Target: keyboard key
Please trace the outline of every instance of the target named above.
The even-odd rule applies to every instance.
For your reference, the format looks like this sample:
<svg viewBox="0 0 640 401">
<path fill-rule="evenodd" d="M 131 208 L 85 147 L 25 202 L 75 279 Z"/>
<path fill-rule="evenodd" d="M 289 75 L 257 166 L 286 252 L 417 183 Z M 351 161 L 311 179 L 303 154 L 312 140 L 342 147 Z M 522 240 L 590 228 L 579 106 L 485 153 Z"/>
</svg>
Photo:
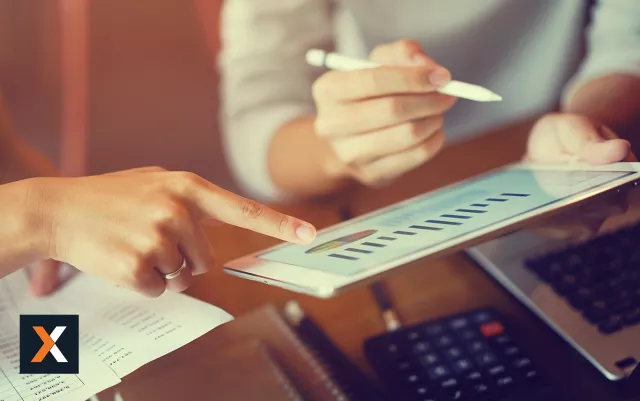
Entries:
<svg viewBox="0 0 640 401">
<path fill-rule="evenodd" d="M 422 354 L 429 351 L 431 347 L 428 342 L 423 341 L 421 341 L 414 344 L 413 348 L 413 352 L 416 354 Z"/>
<path fill-rule="evenodd" d="M 463 354 L 463 352 L 461 348 L 457 347 L 451 347 L 453 348 L 449 348 L 446 352 L 446 354 L 449 358 L 454 359 L 460 358 Z"/>
<path fill-rule="evenodd" d="M 496 355 L 491 352 L 481 352 L 477 357 L 477 361 L 480 366 L 487 366 L 495 364 L 497 361 Z"/>
<path fill-rule="evenodd" d="M 439 380 L 448 376 L 452 373 L 451 372 L 447 366 L 443 365 L 438 365 L 433 368 L 429 370 L 429 375 L 432 380 Z"/>
<path fill-rule="evenodd" d="M 496 336 L 503 333 L 504 329 L 502 325 L 498 322 L 494 321 L 495 322 L 484 323 L 480 328 L 480 330 L 485 337 L 491 337 Z"/>
</svg>

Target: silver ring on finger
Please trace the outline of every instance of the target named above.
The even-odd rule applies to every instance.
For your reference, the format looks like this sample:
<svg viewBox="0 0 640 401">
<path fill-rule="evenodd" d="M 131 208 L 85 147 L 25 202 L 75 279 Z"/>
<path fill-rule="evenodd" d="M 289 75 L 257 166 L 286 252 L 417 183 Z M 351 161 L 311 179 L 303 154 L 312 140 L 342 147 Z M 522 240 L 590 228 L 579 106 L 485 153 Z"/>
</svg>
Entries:
<svg viewBox="0 0 640 401">
<path fill-rule="evenodd" d="M 178 277 L 187 266 L 187 264 L 186 260 L 183 255 L 183 260 L 181 265 L 176 271 L 166 274 L 163 275 L 166 280 L 170 280 L 175 278 Z"/>
</svg>

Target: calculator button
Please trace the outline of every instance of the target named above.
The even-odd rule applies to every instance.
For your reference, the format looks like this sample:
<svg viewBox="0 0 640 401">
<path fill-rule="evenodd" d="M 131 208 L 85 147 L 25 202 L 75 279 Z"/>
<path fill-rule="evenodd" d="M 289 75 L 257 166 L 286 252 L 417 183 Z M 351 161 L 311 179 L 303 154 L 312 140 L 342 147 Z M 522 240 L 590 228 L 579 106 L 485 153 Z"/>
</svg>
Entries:
<svg viewBox="0 0 640 401">
<path fill-rule="evenodd" d="M 482 377 L 481 373 L 477 371 L 474 371 L 466 375 L 466 379 L 470 381 L 476 381 L 481 379 Z"/>
<path fill-rule="evenodd" d="M 414 353 L 418 354 L 422 354 L 429 351 L 431 347 L 430 346 L 427 342 L 421 341 L 420 341 L 413 346 L 413 349 Z"/>
<path fill-rule="evenodd" d="M 514 366 L 517 368 L 523 368 L 527 367 L 531 365 L 531 362 L 529 358 L 524 357 L 524 358 L 517 359 L 514 363 Z"/>
<path fill-rule="evenodd" d="M 511 387 L 514 383 L 513 377 L 509 376 L 503 376 L 496 380 L 496 386 L 499 388 L 503 389 Z"/>
<path fill-rule="evenodd" d="M 423 365 L 428 366 L 434 365 L 440 361 L 440 359 L 438 355 L 434 353 L 428 353 L 426 354 L 421 356 L 420 359 L 423 364 Z"/>
<path fill-rule="evenodd" d="M 483 352 L 477 356 L 477 360 L 479 365 L 482 366 L 487 366 L 492 365 L 497 362 L 497 359 L 495 355 L 491 352 Z"/>
<path fill-rule="evenodd" d="M 463 354 L 463 352 L 461 348 L 457 347 L 451 347 L 453 348 L 449 348 L 446 352 L 446 354 L 449 358 L 454 359 L 460 358 Z"/>
<path fill-rule="evenodd" d="M 428 392 L 428 388 L 424 386 L 421 386 L 416 389 L 416 393 L 420 396 L 423 396 L 427 394 Z"/>
<path fill-rule="evenodd" d="M 494 338 L 494 341 L 499 345 L 505 345 L 511 343 L 511 339 L 506 335 L 504 335 L 504 334 Z"/>
<path fill-rule="evenodd" d="M 490 375 L 494 376 L 502 374 L 505 372 L 505 367 L 502 365 L 498 365 L 489 369 L 488 371 Z"/>
<path fill-rule="evenodd" d="M 476 330 L 472 329 L 465 329 L 459 333 L 459 337 L 465 342 L 470 341 L 478 337 L 478 333 Z"/>
<path fill-rule="evenodd" d="M 441 387 L 444 389 L 449 389 L 458 387 L 458 381 L 454 378 L 449 378 L 441 383 Z"/>
<path fill-rule="evenodd" d="M 455 361 L 453 365 L 455 370 L 460 373 L 465 372 L 471 369 L 473 366 L 472 362 L 468 359 L 465 358 Z"/>
<path fill-rule="evenodd" d="M 493 319 L 493 318 L 492 314 L 486 311 L 479 311 L 474 314 L 473 317 L 474 322 L 478 323 L 480 324 L 485 323 Z"/>
<path fill-rule="evenodd" d="M 478 383 L 472 386 L 472 391 L 474 395 L 479 396 L 485 396 L 488 392 L 489 391 L 489 387 L 484 383 Z"/>
<path fill-rule="evenodd" d="M 416 374 L 412 374 L 406 377 L 407 382 L 413 384 L 418 383 L 421 379 L 422 378 L 418 375 Z"/>
<path fill-rule="evenodd" d="M 407 338 L 411 341 L 415 341 L 419 339 L 420 337 L 419 333 L 416 331 L 412 331 L 407 334 Z"/>
<path fill-rule="evenodd" d="M 514 346 L 510 346 L 506 348 L 505 347 L 504 354 L 508 356 L 515 356 L 519 354 L 520 353 L 520 349 L 518 347 Z"/>
<path fill-rule="evenodd" d="M 485 337 L 493 337 L 502 334 L 504 331 L 504 327 L 498 322 L 493 321 L 495 322 L 485 323 L 480 326 L 480 330 Z"/>
<path fill-rule="evenodd" d="M 454 319 L 450 321 L 450 327 L 455 330 L 460 330 L 465 328 L 468 327 L 469 323 L 467 318 L 465 317 L 460 317 Z"/>
<path fill-rule="evenodd" d="M 406 361 L 400 361 L 397 366 L 399 371 L 404 372 L 409 370 L 413 368 L 413 366 L 410 362 Z"/>
<path fill-rule="evenodd" d="M 426 326 L 425 331 L 427 335 L 432 336 L 437 336 L 441 335 L 446 331 L 444 326 L 441 324 L 433 324 Z"/>
<path fill-rule="evenodd" d="M 453 342 L 453 338 L 449 335 L 443 335 L 439 337 L 438 337 L 436 341 L 437 345 L 440 347 L 447 347 L 452 345 L 454 341 Z"/>
<path fill-rule="evenodd" d="M 482 351 L 486 349 L 486 344 L 482 341 L 478 340 L 470 343 L 468 347 L 470 352 L 472 353 L 476 353 Z"/>
<path fill-rule="evenodd" d="M 433 368 L 429 370 L 429 376 L 430 376 L 432 380 L 438 380 L 448 376 L 452 373 L 450 371 L 446 366 L 442 365 L 438 365 Z"/>
</svg>

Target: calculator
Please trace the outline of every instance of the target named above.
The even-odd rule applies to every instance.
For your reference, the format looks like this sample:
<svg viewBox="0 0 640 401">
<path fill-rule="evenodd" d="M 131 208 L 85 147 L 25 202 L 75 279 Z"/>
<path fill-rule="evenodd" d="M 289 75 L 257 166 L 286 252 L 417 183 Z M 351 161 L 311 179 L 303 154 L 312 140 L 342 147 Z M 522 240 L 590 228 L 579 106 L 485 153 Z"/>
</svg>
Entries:
<svg viewBox="0 0 640 401">
<path fill-rule="evenodd" d="M 525 400 L 529 401 L 546 400 L 566 401 L 542 374 L 512 336 L 500 313 L 490 308 L 483 308 L 441 318 L 380 335 L 366 340 L 364 344 L 364 354 L 377 375 L 381 380 L 393 399 L 397 401 L 445 401 L 468 400 L 505 401 Z"/>
</svg>

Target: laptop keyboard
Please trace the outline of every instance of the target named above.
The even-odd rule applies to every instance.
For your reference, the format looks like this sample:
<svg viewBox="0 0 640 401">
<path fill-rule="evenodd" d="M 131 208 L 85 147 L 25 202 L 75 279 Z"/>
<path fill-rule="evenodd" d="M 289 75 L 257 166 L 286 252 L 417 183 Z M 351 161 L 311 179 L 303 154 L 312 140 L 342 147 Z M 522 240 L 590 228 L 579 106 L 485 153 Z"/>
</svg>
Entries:
<svg viewBox="0 0 640 401">
<path fill-rule="evenodd" d="M 533 272 L 543 281 L 547 283 L 575 309 L 581 312 L 586 320 L 597 327 L 602 334 L 612 334 L 627 327 L 640 324 L 640 222 L 621 230 L 603 235 L 577 245 L 573 245 L 526 261 L 527 268 Z"/>
</svg>

